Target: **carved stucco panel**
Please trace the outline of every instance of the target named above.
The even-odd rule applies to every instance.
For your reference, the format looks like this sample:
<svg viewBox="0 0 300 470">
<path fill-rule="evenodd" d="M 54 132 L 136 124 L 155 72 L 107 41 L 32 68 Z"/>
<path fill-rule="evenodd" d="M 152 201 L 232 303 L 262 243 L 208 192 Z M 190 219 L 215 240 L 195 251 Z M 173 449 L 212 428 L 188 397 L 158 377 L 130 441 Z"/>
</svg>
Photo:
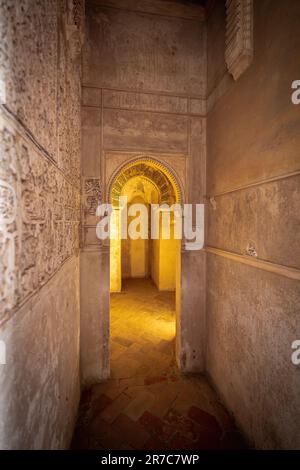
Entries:
<svg viewBox="0 0 300 470">
<path fill-rule="evenodd" d="M 103 196 L 102 191 L 102 187 L 101 182 L 99 178 L 91 177 L 87 177 L 82 179 L 82 196 L 81 200 L 82 212 L 82 247 L 95 246 L 102 247 L 102 243 L 96 236 L 96 226 L 99 221 L 99 217 L 95 215 L 97 208 L 102 201 Z"/>
<path fill-rule="evenodd" d="M 80 179 L 80 163 L 78 157 L 80 153 L 80 136 L 81 124 L 80 103 L 81 99 L 80 64 L 80 54 L 83 37 L 84 9 L 84 2 L 69 0 L 67 2 L 60 0 L 60 10 L 63 21 L 63 27 L 59 29 L 59 44 L 58 48 L 59 52 L 58 73 L 57 77 L 58 83 L 57 115 L 58 121 L 58 157 L 59 165 L 62 169 L 74 183 L 79 185 Z M 72 27 L 72 35 L 68 34 Z"/>
<path fill-rule="evenodd" d="M 72 256 L 78 249 L 79 239 L 80 194 L 78 189 L 67 180 L 60 170 L 56 167 L 39 152 L 33 144 L 23 138 L 2 115 L 0 121 L 0 207 L 1 211 L 0 228 L 0 276 L 1 280 L 0 301 L 0 310 L 3 318 L 12 309 L 21 303 L 31 294 L 41 287 L 68 257 Z"/>
<path fill-rule="evenodd" d="M 57 62 L 57 0 L 40 1 L 22 0 L 0 0 L 0 25 L 1 35 L 0 50 L 0 78 L 5 89 L 3 101 L 14 114 L 31 132 L 43 147 L 55 158 L 57 138 L 56 131 L 56 94 L 57 86 L 56 82 Z"/>
<path fill-rule="evenodd" d="M 27 128 L 34 138 L 59 165 L 72 181 L 79 185 L 80 172 L 78 156 L 80 152 L 80 54 L 83 39 L 84 9 L 84 0 L 18 0 L 0 0 L 0 83 L 1 101 L 18 120 Z"/>
<path fill-rule="evenodd" d="M 100 179 L 96 178 L 84 178 L 84 213 L 85 217 L 89 215 L 93 216 L 96 214 L 96 210 L 102 199 L 102 193 Z"/>
</svg>

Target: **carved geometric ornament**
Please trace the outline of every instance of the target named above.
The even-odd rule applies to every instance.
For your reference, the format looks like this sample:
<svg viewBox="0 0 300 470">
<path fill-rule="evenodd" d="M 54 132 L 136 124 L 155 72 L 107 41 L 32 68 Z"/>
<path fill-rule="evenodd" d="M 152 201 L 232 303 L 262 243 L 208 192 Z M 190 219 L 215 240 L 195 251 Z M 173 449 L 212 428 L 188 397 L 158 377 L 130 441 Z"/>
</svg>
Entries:
<svg viewBox="0 0 300 470">
<path fill-rule="evenodd" d="M 157 165 L 151 164 L 151 162 L 141 160 L 124 167 L 116 177 L 111 188 L 110 198 L 113 205 L 118 206 L 120 197 L 122 193 L 122 189 L 128 181 L 136 177 L 141 177 L 153 183 L 157 189 L 159 194 L 161 204 L 165 203 L 171 205 L 180 200 L 175 186 L 173 186 L 171 177 L 161 168 Z"/>
<path fill-rule="evenodd" d="M 240 76 L 250 65 L 253 59 L 253 0 L 226 0 L 226 36 L 225 59 L 228 70 L 233 76 L 236 81 Z"/>
<path fill-rule="evenodd" d="M 102 194 L 100 180 L 101 179 L 88 177 L 84 181 L 84 209 L 85 213 L 90 215 L 95 216 L 97 207 L 101 204 L 102 198 Z"/>
</svg>

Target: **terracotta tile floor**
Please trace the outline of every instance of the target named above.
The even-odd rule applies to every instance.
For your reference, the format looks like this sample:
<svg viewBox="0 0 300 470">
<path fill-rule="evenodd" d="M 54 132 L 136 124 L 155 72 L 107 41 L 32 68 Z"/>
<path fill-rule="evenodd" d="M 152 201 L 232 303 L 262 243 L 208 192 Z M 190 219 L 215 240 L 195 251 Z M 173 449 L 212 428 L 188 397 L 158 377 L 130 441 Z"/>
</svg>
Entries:
<svg viewBox="0 0 300 470">
<path fill-rule="evenodd" d="M 123 293 L 111 295 L 111 378 L 108 382 L 95 385 L 83 393 L 80 406 L 78 421 L 71 448 L 85 449 L 123 450 L 127 449 L 172 450 L 233 449 L 245 448 L 242 437 L 236 430 L 229 416 L 205 378 L 201 376 L 182 376 L 177 369 L 174 358 L 175 312 L 175 293 L 159 292 L 149 280 L 131 280 L 123 283 Z"/>
</svg>

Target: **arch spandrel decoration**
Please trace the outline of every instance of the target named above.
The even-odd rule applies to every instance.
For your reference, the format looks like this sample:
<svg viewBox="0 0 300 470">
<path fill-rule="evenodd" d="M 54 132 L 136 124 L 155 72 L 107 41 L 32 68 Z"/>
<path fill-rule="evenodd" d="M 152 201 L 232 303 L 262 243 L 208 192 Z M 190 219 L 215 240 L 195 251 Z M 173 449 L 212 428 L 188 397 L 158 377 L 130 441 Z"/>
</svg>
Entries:
<svg viewBox="0 0 300 470">
<path fill-rule="evenodd" d="M 133 177 L 140 176 L 153 182 L 157 188 L 161 197 L 160 202 L 161 204 L 165 203 L 169 204 L 178 203 L 183 203 L 184 199 L 183 194 L 183 190 L 178 177 L 173 170 L 168 167 L 165 163 L 150 157 L 139 157 L 124 163 L 116 169 L 111 178 L 108 186 L 107 197 L 107 201 L 110 201 L 114 206 L 118 206 L 120 197 L 122 193 L 122 189 L 127 182 Z"/>
</svg>

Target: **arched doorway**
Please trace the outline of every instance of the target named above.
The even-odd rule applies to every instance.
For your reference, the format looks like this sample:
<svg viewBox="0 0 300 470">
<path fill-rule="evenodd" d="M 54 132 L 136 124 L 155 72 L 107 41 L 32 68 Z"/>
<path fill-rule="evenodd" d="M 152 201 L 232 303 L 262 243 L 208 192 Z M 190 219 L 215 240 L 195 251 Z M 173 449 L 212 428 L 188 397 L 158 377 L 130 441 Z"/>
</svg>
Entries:
<svg viewBox="0 0 300 470">
<path fill-rule="evenodd" d="M 174 344 L 175 333 L 178 329 L 176 325 L 176 305 L 180 305 L 180 288 L 181 240 L 176 233 L 176 221 L 171 208 L 180 206 L 183 201 L 183 193 L 179 182 L 174 173 L 160 162 L 149 158 L 139 158 L 124 164 L 115 172 L 108 187 L 108 198 L 113 207 L 113 214 L 111 218 L 110 261 L 111 323 L 111 362 L 114 376 L 114 359 L 133 350 L 135 345 L 134 336 L 149 338 L 141 342 L 145 352 L 149 350 L 151 341 L 156 347 L 159 343 Z M 138 217 L 139 235 L 133 239 L 127 236 L 134 219 Z M 154 219 L 156 217 L 157 233 L 153 233 Z M 142 233 L 141 225 L 144 221 L 147 233 Z M 123 206 L 125 197 L 127 207 Z M 119 367 L 123 368 L 118 358 Z M 126 225 L 124 238 L 124 221 Z M 169 234 L 166 224 L 169 224 Z M 142 367 L 146 364 L 136 364 Z"/>
<path fill-rule="evenodd" d="M 81 349 L 81 366 L 82 382 L 86 385 L 107 379 L 111 376 L 110 359 L 110 333 L 112 328 L 110 312 L 110 268 L 113 261 L 110 251 L 112 246 L 109 239 L 100 240 L 96 235 L 96 225 L 83 226 L 83 244 L 80 263 L 81 279 L 81 335 L 80 339 Z M 151 154 L 151 157 L 118 152 L 107 155 L 103 178 L 103 203 L 111 203 L 117 208 L 116 198 L 128 190 L 132 197 L 142 198 L 149 202 L 156 199 L 161 202 L 172 201 L 181 205 L 189 202 L 189 189 L 185 175 L 185 161 L 164 155 L 160 158 Z M 175 348 L 177 365 L 182 372 L 200 372 L 204 370 L 205 356 L 205 268 L 206 258 L 204 250 L 189 250 L 188 243 L 182 239 L 177 250 L 176 265 L 172 270 L 176 281 L 175 285 L 176 295 L 174 311 L 175 311 L 176 337 Z M 84 187 L 88 189 L 87 198 L 90 202 L 90 187 L 94 190 L 93 200 L 98 200 L 98 189 L 101 184 L 98 178 L 88 178 Z M 121 244 L 118 244 L 120 257 L 115 257 L 119 271 L 119 290 L 123 296 L 122 285 Z M 139 185 L 133 177 L 143 177 L 143 184 Z M 148 268 L 148 275 L 153 270 L 154 262 Z M 153 296 L 149 294 L 148 301 L 150 306 Z M 127 258 L 127 266 L 135 261 Z M 161 253 L 165 252 L 162 240 Z M 147 264 L 145 254 L 143 266 Z"/>
</svg>

